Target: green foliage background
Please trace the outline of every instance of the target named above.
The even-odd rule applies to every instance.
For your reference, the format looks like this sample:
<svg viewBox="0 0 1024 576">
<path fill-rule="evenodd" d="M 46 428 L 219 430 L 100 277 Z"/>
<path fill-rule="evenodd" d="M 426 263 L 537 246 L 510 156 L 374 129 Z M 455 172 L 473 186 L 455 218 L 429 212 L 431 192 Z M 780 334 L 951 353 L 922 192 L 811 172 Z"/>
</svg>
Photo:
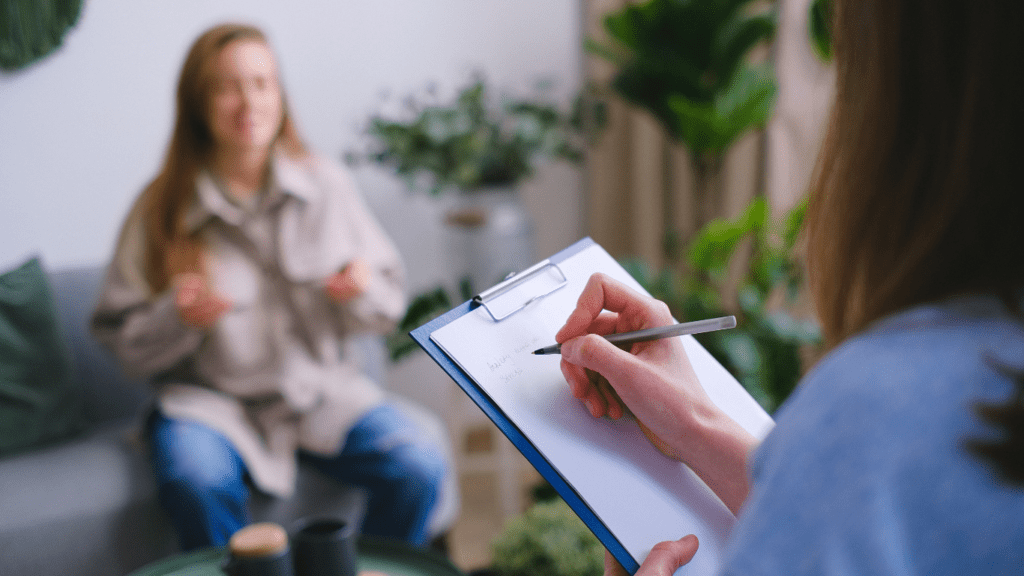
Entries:
<svg viewBox="0 0 1024 576">
<path fill-rule="evenodd" d="M 431 181 L 431 192 L 435 194 L 450 188 L 469 192 L 489 187 L 511 186 L 532 175 L 537 162 L 544 159 L 559 159 L 576 163 L 582 161 L 582 152 L 575 141 L 582 131 L 582 104 L 579 100 L 572 111 L 566 112 L 541 98 L 547 87 L 541 83 L 534 98 L 504 98 L 498 103 L 492 102 L 483 75 L 477 74 L 472 81 L 461 89 L 452 101 L 425 104 L 411 97 L 406 99 L 406 106 L 411 113 L 410 119 L 371 118 L 368 129 L 372 142 L 368 156 L 370 160 L 391 167 L 413 187 L 416 177 L 427 176 Z"/>
<path fill-rule="evenodd" d="M 509 522 L 492 544 L 492 570 L 503 576 L 601 576 L 604 571 L 604 549 L 598 540 L 562 499 L 554 499 L 532 505 L 523 515 Z"/>
</svg>

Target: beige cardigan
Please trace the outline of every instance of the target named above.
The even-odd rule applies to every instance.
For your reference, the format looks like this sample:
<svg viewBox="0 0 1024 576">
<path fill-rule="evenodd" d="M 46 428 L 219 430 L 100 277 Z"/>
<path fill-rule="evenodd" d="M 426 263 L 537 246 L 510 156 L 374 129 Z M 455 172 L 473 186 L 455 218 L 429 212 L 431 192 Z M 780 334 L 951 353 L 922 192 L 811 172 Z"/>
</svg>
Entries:
<svg viewBox="0 0 1024 576">
<path fill-rule="evenodd" d="M 201 232 L 205 247 L 207 271 L 214 290 L 233 303 L 231 309 L 206 331 L 183 324 L 170 289 L 155 295 L 143 278 L 142 222 L 138 202 L 129 215 L 104 282 L 92 321 L 93 334 L 114 353 L 127 373 L 156 382 L 158 406 L 167 417 L 196 420 L 223 433 L 241 454 L 257 487 L 268 493 L 287 496 L 294 490 L 297 447 L 327 455 L 336 454 L 353 422 L 384 399 L 380 387 L 360 373 L 344 352 L 345 337 L 358 331 L 388 332 L 404 311 L 404 273 L 399 255 L 365 205 L 348 173 L 341 166 L 315 155 L 298 161 L 279 154 L 273 159 L 270 186 L 257 205 L 248 211 L 228 200 L 207 172 L 197 179 L 196 199 L 187 215 L 186 225 Z M 373 279 L 366 294 L 342 305 L 329 300 L 324 290 L 325 280 L 357 256 L 368 261 Z"/>
</svg>

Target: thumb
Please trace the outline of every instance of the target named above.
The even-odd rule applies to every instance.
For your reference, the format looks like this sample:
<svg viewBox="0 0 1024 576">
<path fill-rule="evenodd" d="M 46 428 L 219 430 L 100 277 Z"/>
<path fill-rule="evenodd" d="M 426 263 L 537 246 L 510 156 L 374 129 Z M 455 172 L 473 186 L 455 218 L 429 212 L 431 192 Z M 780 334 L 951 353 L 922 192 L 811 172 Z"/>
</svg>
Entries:
<svg viewBox="0 0 1024 576">
<path fill-rule="evenodd" d="M 679 540 L 662 542 L 655 545 L 644 561 L 636 576 L 670 576 L 675 570 L 689 562 L 695 554 L 699 545 L 697 537 L 691 534 Z"/>
</svg>

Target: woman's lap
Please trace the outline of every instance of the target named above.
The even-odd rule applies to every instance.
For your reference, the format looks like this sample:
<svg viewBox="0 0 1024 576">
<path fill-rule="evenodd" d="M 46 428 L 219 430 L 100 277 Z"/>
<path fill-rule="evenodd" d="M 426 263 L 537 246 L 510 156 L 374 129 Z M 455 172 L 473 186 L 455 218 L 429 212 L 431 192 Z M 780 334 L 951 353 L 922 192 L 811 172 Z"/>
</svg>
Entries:
<svg viewBox="0 0 1024 576">
<path fill-rule="evenodd" d="M 369 490 L 370 498 L 364 532 L 405 539 L 417 543 L 425 541 L 426 519 L 436 500 L 445 471 L 446 464 L 440 450 L 428 441 L 419 426 L 400 410 L 390 405 L 381 405 L 363 416 L 349 432 L 341 453 L 328 457 L 307 452 L 300 452 L 301 460 L 338 481 L 361 486 Z M 155 475 L 162 492 L 168 492 L 169 485 L 177 488 L 170 491 L 178 495 L 182 485 L 202 493 L 216 493 L 244 503 L 248 497 L 245 465 L 237 451 L 225 437 L 215 430 L 197 422 L 170 419 L 156 412 L 149 422 L 149 438 Z M 178 526 L 184 521 L 173 518 L 185 512 L 171 510 L 172 518 Z M 174 502 L 164 502 L 165 507 L 174 507 Z M 195 511 L 201 515 L 209 511 Z"/>
</svg>

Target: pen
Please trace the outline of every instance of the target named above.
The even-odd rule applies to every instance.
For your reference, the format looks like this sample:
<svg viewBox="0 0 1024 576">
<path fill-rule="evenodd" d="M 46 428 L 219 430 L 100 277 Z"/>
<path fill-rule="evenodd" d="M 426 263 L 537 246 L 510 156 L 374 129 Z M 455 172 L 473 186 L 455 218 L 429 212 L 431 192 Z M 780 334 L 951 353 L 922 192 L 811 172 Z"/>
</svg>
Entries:
<svg viewBox="0 0 1024 576">
<path fill-rule="evenodd" d="M 717 330 L 734 328 L 736 324 L 735 316 L 726 316 L 717 318 L 681 323 L 631 332 L 612 334 L 603 337 L 610 342 L 622 348 L 630 346 L 635 343 L 677 336 L 715 331 Z M 561 344 L 556 344 L 535 350 L 532 354 L 539 355 L 560 354 Z"/>
</svg>

